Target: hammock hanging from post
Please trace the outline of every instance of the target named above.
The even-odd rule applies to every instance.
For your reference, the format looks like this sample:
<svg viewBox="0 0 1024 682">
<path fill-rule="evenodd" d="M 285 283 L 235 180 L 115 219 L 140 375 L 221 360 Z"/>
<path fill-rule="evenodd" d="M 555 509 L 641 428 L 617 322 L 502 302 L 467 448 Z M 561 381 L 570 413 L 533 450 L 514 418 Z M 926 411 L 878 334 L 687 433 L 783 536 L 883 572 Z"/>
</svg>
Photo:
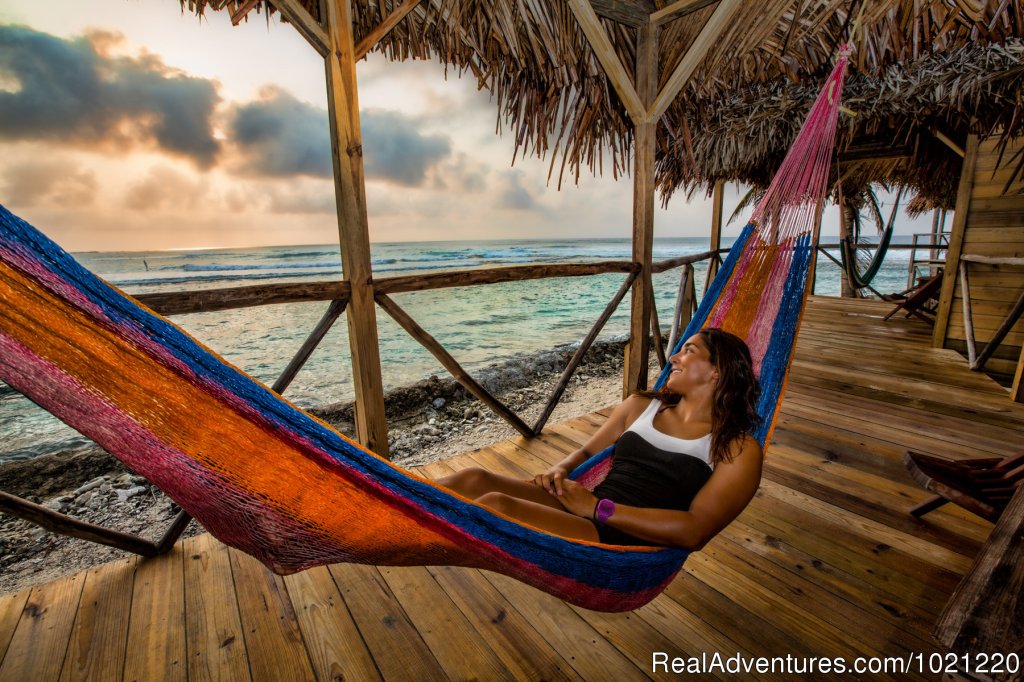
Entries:
<svg viewBox="0 0 1024 682">
<path fill-rule="evenodd" d="M 821 214 L 828 181 L 848 49 L 844 45 L 836 65 L 775 177 L 733 246 L 687 328 L 672 351 L 678 353 L 686 339 L 707 327 L 718 327 L 744 338 L 748 345 L 763 388 L 757 410 L 763 421 L 754 435 L 765 450 L 774 429 L 813 269 Z M 571 476 L 591 488 L 603 478 L 610 464 L 611 447 L 582 464 Z M 671 372 L 671 365 L 665 365 L 654 387 L 660 390 Z"/>
<path fill-rule="evenodd" d="M 617 547 L 566 539 L 532 529 L 463 498 L 360 447 L 229 364 L 178 328 L 86 270 L 52 241 L 0 205 L 0 378 L 99 444 L 133 470 L 149 479 L 223 542 L 250 554 L 281 575 L 328 563 L 351 562 L 384 565 L 460 565 L 504 573 L 580 606 L 605 611 L 633 610 L 655 597 L 675 576 L 689 552 L 676 548 Z M 686 333 L 714 324 L 747 338 L 763 378 L 761 443 L 770 436 L 802 307 L 813 248 L 812 231 L 824 192 L 846 59 L 843 54 L 764 199 L 733 248 Z"/>
</svg>

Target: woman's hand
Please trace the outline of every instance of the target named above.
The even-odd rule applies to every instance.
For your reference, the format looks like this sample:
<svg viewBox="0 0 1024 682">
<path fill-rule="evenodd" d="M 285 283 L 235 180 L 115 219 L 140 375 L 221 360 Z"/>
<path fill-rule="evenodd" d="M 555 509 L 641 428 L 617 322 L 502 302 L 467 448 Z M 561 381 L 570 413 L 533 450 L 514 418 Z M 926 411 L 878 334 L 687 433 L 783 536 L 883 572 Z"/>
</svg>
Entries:
<svg viewBox="0 0 1024 682">
<path fill-rule="evenodd" d="M 567 480 L 569 473 L 565 467 L 558 465 L 554 465 L 546 471 L 534 477 L 533 483 L 543 488 L 553 495 L 561 495 L 563 491 L 563 481 Z"/>
<path fill-rule="evenodd" d="M 597 499 L 587 488 L 575 481 L 567 479 L 562 482 L 562 492 L 556 496 L 560 503 L 570 512 L 578 516 L 589 519 L 593 517 Z"/>
</svg>

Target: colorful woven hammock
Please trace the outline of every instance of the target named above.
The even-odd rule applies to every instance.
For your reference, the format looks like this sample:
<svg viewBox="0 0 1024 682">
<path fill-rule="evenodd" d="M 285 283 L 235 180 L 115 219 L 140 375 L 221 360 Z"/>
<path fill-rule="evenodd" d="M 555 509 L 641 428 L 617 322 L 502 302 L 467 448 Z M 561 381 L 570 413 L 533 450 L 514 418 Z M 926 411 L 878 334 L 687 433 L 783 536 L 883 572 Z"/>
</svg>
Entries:
<svg viewBox="0 0 1024 682">
<path fill-rule="evenodd" d="M 460 565 L 502 572 L 575 604 L 595 610 L 618 611 L 636 609 L 657 595 L 675 577 L 688 553 L 678 548 L 622 548 L 565 539 L 524 526 L 378 457 L 301 410 L 202 346 L 186 333 L 94 275 L 38 231 L 0 205 L 0 378 L 94 441 L 165 492 L 220 540 L 252 555 L 281 575 L 328 563 L 353 562 L 383 565 Z M 687 333 L 711 323 L 747 337 L 759 362 L 764 386 L 762 442 L 768 437 L 781 392 L 803 301 L 811 250 L 809 235 L 813 211 L 824 191 L 806 180 L 827 176 L 838 103 L 820 97 L 789 157 L 761 207 L 733 249 Z M 841 59 L 826 87 L 840 93 L 845 59 Z M 800 236 L 786 231 L 795 224 L 799 216 Z M 590 466 L 589 481 L 600 467 Z"/>
</svg>

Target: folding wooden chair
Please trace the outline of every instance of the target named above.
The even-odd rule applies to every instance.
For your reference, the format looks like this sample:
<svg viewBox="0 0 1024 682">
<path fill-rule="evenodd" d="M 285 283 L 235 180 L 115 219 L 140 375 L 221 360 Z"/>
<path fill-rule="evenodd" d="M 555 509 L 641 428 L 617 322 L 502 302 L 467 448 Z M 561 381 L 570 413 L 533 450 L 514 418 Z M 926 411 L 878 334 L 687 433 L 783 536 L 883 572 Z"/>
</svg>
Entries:
<svg viewBox="0 0 1024 682">
<path fill-rule="evenodd" d="M 1016 490 L 1024 481 L 1024 451 L 1006 458 L 997 458 L 950 460 L 914 452 L 907 452 L 904 456 L 904 463 L 915 480 L 925 488 L 937 495 L 908 510 L 912 515 L 919 517 L 947 503 L 952 502 L 994 523 L 998 520 Z"/>
<path fill-rule="evenodd" d="M 939 269 L 936 274 L 916 287 L 904 292 L 905 297 L 898 301 L 897 305 L 883 319 L 887 320 L 902 309 L 906 311 L 906 317 L 915 316 L 926 322 L 930 325 L 934 325 L 937 301 L 943 280 L 943 270 Z"/>
</svg>

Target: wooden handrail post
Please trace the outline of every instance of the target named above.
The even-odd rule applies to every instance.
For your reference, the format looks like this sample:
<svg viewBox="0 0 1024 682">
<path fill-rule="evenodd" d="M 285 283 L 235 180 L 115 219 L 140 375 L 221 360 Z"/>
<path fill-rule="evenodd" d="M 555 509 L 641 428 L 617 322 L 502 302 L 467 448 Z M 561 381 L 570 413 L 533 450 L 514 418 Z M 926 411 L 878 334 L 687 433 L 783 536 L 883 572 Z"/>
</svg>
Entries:
<svg viewBox="0 0 1024 682">
<path fill-rule="evenodd" d="M 370 253 L 363 159 L 353 36 L 351 0 L 326 0 L 325 5 L 327 30 L 330 49 L 325 61 L 333 164 L 344 279 L 352 286 L 347 315 L 355 400 L 355 424 L 357 440 L 364 446 L 384 457 L 388 455 L 387 433 Z"/>
<path fill-rule="evenodd" d="M 630 335 L 625 357 L 623 398 L 638 389 L 646 389 L 648 384 L 649 333 L 651 310 L 651 265 L 653 249 L 654 198 L 655 186 L 655 155 L 657 123 L 651 121 L 634 124 L 634 172 L 632 260 L 640 265 L 640 275 L 632 286 Z M 648 25 L 638 28 L 637 35 L 636 82 L 638 92 L 644 107 L 649 107 L 657 94 L 658 78 L 658 28 Z"/>
<path fill-rule="evenodd" d="M 713 189 L 711 230 L 710 237 L 710 251 L 717 252 L 721 247 L 721 235 L 723 222 L 724 180 L 717 180 Z M 710 285 L 718 271 L 719 259 L 713 258 L 709 261 L 704 286 L 705 295 L 709 289 Z"/>
</svg>

